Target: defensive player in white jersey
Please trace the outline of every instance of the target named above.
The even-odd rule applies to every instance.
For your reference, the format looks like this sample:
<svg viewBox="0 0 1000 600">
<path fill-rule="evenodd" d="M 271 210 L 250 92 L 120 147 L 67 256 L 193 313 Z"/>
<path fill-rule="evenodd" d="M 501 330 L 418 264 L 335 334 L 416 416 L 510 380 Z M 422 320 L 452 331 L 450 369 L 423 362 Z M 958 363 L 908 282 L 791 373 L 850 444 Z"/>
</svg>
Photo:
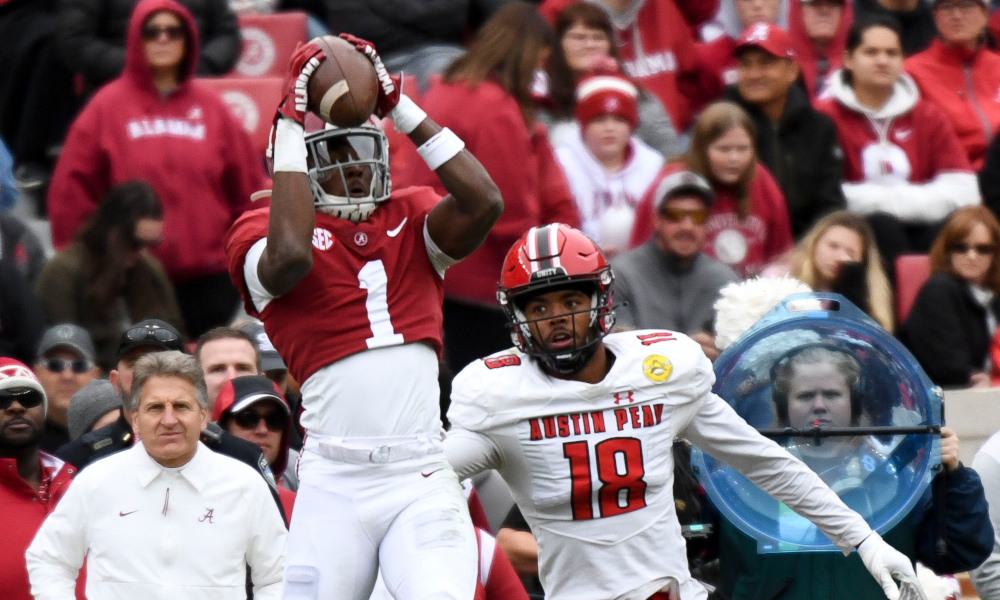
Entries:
<svg viewBox="0 0 1000 600">
<path fill-rule="evenodd" d="M 378 127 L 331 129 L 303 136 L 305 94 L 310 74 L 324 57 L 316 43 L 305 44 L 294 54 L 286 83 L 288 94 L 279 110 L 273 147 L 274 187 L 270 207 L 248 212 L 236 221 L 226 240 L 230 274 L 243 294 L 246 311 L 262 319 L 266 332 L 301 387 L 307 436 L 296 467 L 300 481 L 285 563 L 285 599 L 367 600 L 380 567 L 387 588 L 397 600 L 471 600 L 475 595 L 477 567 L 476 538 L 459 483 L 443 455 L 437 370 L 441 346 L 443 279 L 446 268 L 478 248 L 503 209 L 499 191 L 487 173 L 454 133 L 441 128 L 399 90 L 399 80 L 388 75 L 371 44 L 344 34 L 373 63 L 381 81 L 376 116 L 391 118 L 398 131 L 407 134 L 450 194 L 441 199 L 431 188 L 390 189 L 386 138 Z"/>
<path fill-rule="evenodd" d="M 910 560 L 888 545 L 809 468 L 743 421 L 724 400 L 710 392 L 715 381 L 712 365 L 696 342 L 678 332 L 645 330 L 607 334 L 613 324 L 612 273 L 599 248 L 582 233 L 562 224 L 532 228 L 508 253 L 501 276 L 499 299 L 511 322 L 515 347 L 470 364 L 454 380 L 449 418 L 452 426 L 445 443 L 447 457 L 461 477 L 495 467 L 508 483 L 539 544 L 539 574 L 548 600 L 645 600 L 651 598 L 705 599 L 707 591 L 689 576 L 685 548 L 672 497 L 673 464 L 670 444 L 676 436 L 685 437 L 708 453 L 733 466 L 766 491 L 818 525 L 845 554 L 857 547 L 864 563 L 892 600 L 900 595 L 892 577 L 902 580 L 906 594 L 920 594 Z"/>
</svg>

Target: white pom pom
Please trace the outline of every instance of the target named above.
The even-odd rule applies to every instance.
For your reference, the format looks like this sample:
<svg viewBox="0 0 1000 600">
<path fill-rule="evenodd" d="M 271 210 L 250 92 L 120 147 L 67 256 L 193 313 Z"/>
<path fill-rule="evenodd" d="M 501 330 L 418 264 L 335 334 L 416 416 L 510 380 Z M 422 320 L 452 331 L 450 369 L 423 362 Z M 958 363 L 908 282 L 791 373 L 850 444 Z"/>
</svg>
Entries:
<svg viewBox="0 0 1000 600">
<path fill-rule="evenodd" d="M 741 282 L 729 284 L 721 290 L 720 297 L 713 306 L 716 312 L 716 345 L 722 351 L 729 346 L 761 318 L 791 294 L 812 292 L 807 284 L 788 276 L 782 277 L 759 277 Z"/>
<path fill-rule="evenodd" d="M 608 254 L 613 254 L 627 248 L 634 221 L 634 210 L 626 205 L 609 207 L 600 218 L 598 227 L 603 250 Z"/>
</svg>

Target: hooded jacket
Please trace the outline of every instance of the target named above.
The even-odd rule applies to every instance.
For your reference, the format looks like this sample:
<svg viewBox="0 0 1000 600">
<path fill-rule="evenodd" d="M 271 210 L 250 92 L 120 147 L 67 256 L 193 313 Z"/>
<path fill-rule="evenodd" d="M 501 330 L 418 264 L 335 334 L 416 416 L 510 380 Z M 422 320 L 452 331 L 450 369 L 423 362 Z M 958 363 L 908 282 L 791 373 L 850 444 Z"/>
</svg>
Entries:
<svg viewBox="0 0 1000 600">
<path fill-rule="evenodd" d="M 923 97 L 937 105 L 954 128 L 973 168 L 978 171 L 982 168 L 988 146 L 1000 128 L 1000 56 L 984 47 L 971 51 L 947 45 L 936 39 L 928 49 L 908 59 L 905 63 L 906 70 L 915 80 Z"/>
<path fill-rule="evenodd" d="M 626 149 L 626 161 L 616 173 L 608 173 L 585 145 L 579 126 L 573 132 L 555 152 L 568 181 L 580 214 L 582 230 L 599 245 L 621 249 L 626 245 L 634 216 L 635 208 L 663 166 L 664 160 L 661 155 L 633 135 Z M 620 241 L 612 233 L 622 230 Z"/>
<path fill-rule="evenodd" d="M 803 19 L 802 0 L 790 0 L 788 20 L 788 32 L 797 56 L 796 60 L 810 96 L 815 99 L 822 93 L 831 74 L 841 67 L 848 33 L 854 18 L 853 1 L 847 0 L 843 1 L 840 22 L 833 38 L 824 50 L 817 48 L 807 33 Z M 825 73 L 821 73 L 821 61 L 824 67 Z"/>
<path fill-rule="evenodd" d="M 706 236 L 703 252 L 733 269 L 743 278 L 751 277 L 761 272 L 766 265 L 778 256 L 792 248 L 792 239 L 787 208 L 781 190 L 767 169 L 758 162 L 749 185 L 749 213 L 746 218 L 740 219 L 737 211 L 738 199 L 734 189 L 713 183 L 716 198 L 709 208 L 708 219 L 705 224 Z M 660 182 L 666 176 L 687 168 L 683 163 L 667 164 L 656 179 L 636 210 L 636 218 L 629 245 L 634 248 L 649 239 L 654 232 L 655 214 L 658 198 L 654 197 Z"/>
<path fill-rule="evenodd" d="M 797 239 L 805 235 L 814 223 L 826 214 L 846 207 L 841 187 L 842 167 L 842 153 L 838 145 L 836 127 L 829 117 L 814 109 L 806 92 L 796 83 L 789 88 L 784 110 L 780 120 L 776 124 L 757 107 L 746 102 L 735 86 L 727 89 L 727 98 L 739 104 L 747 113 L 756 126 L 756 152 L 758 160 L 766 166 L 781 187 L 788 210 L 792 234 Z"/>
<path fill-rule="evenodd" d="M 840 146 L 844 154 L 844 192 L 849 210 L 859 214 L 887 213 L 905 223 L 926 224 L 941 221 L 958 208 L 979 203 L 978 184 L 967 159 L 951 126 L 938 108 L 921 99 L 916 85 L 909 75 L 901 75 L 890 98 L 881 109 L 874 110 L 861 105 L 852 87 L 843 81 L 843 70 L 830 77 L 830 97 L 819 102 L 817 107 L 832 118 L 837 127 Z"/>
<path fill-rule="evenodd" d="M 287 481 L 284 476 L 289 463 L 291 430 L 293 426 L 293 419 L 289 417 L 287 427 L 282 433 L 278 455 L 274 463 L 269 465 L 278 486 L 278 492 L 287 520 L 291 519 L 296 493 L 287 487 Z M 231 393 L 219 395 L 213 407 L 212 418 L 222 429 L 228 431 L 227 424 L 233 413 L 231 409 L 235 403 L 235 396 Z M 280 394 L 276 387 L 276 392 Z"/>
<path fill-rule="evenodd" d="M 616 13 L 600 0 L 587 0 L 607 10 L 616 30 L 619 49 L 626 74 L 662 100 L 678 132 L 685 131 L 693 121 L 689 98 L 698 89 L 698 60 L 693 37 L 689 27 L 680 27 L 675 25 L 684 22 L 684 17 L 674 0 L 635 0 L 623 13 Z M 575 0 L 545 0 L 538 9 L 550 22 L 554 22 L 559 12 Z"/>
<path fill-rule="evenodd" d="M 226 271 L 223 241 L 230 224 L 250 205 L 249 194 L 266 186 L 262 162 L 253 149 L 248 135 L 233 117 L 219 95 L 193 79 L 199 56 L 198 32 L 190 12 L 173 0 L 141 0 L 134 10 L 130 21 L 125 72 L 98 92 L 84 108 L 71 127 L 51 181 L 48 202 L 54 246 L 64 249 L 110 187 L 136 178 L 146 181 L 155 189 L 164 207 L 164 241 L 152 250 L 175 283 Z M 164 97 L 155 87 L 151 70 L 145 58 L 141 27 L 150 15 L 163 9 L 179 15 L 188 33 L 189 46 L 178 87 Z"/>
</svg>

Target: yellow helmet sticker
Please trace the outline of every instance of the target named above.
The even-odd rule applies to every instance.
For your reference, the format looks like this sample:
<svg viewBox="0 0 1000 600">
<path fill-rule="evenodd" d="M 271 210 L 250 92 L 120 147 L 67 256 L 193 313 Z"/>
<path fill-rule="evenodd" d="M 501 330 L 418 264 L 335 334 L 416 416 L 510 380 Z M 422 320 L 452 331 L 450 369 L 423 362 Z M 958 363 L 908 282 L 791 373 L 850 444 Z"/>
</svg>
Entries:
<svg viewBox="0 0 1000 600">
<path fill-rule="evenodd" d="M 646 378 L 655 383 L 663 383 L 669 378 L 672 372 L 672 363 L 666 358 L 657 354 L 653 354 L 646 357 L 643 363 L 643 370 Z"/>
</svg>

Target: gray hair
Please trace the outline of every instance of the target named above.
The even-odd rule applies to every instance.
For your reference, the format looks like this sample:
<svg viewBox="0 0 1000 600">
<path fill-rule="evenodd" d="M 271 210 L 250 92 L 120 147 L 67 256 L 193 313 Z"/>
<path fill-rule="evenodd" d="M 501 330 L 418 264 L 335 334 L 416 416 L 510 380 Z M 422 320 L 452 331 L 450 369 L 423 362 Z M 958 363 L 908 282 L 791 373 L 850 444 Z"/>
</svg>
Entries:
<svg viewBox="0 0 1000 600">
<path fill-rule="evenodd" d="M 194 384 L 196 400 L 201 408 L 208 409 L 207 389 L 202 369 L 196 358 L 178 351 L 151 352 L 137 360 L 134 366 L 131 393 L 125 400 L 124 408 L 132 412 L 138 411 L 143 387 L 150 378 L 155 376 L 180 378 Z"/>
</svg>

